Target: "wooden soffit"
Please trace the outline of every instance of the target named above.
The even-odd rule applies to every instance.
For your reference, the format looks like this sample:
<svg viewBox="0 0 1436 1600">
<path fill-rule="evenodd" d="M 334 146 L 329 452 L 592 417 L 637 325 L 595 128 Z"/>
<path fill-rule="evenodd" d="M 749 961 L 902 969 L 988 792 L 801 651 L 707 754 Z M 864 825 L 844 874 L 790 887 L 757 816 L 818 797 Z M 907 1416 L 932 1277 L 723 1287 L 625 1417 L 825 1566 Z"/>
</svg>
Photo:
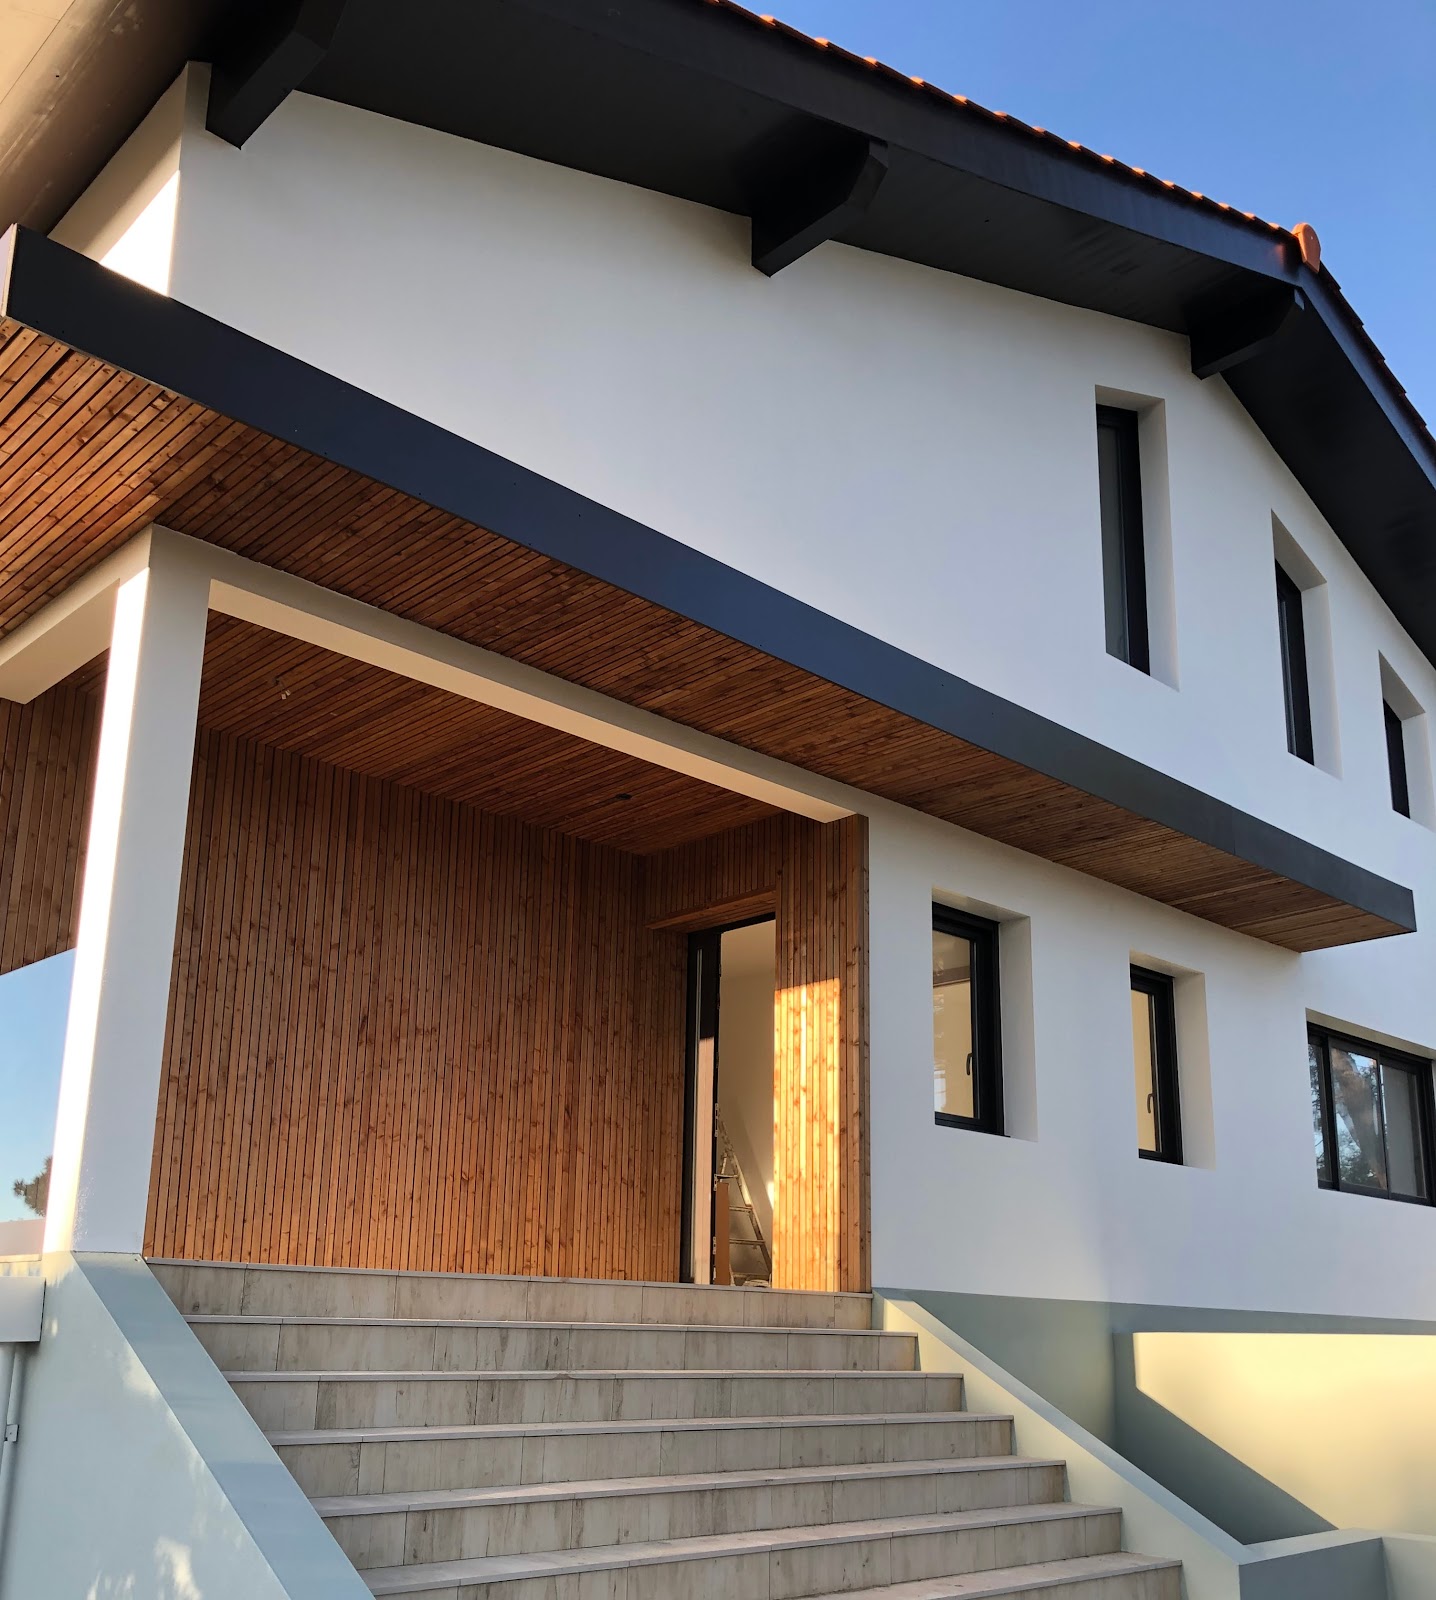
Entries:
<svg viewBox="0 0 1436 1600">
<path fill-rule="evenodd" d="M 8 580 L 0 600 L 0 634 L 14 628 L 154 521 L 704 732 L 917 810 L 1263 940 L 1300 952 L 1404 932 L 1416 926 L 1411 891 L 851 627 L 659 533 L 21 228 L 3 239 L 0 347 L 0 541 Z"/>
</svg>

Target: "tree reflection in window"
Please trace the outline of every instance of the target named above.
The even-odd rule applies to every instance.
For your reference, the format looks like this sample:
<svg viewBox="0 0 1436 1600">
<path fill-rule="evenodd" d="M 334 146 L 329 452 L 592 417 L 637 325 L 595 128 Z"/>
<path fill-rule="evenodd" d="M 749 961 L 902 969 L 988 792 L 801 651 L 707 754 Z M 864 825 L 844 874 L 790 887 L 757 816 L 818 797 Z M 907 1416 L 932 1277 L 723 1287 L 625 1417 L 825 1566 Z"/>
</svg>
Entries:
<svg viewBox="0 0 1436 1600">
<path fill-rule="evenodd" d="M 1318 1178 L 1322 1185 L 1411 1200 L 1429 1201 L 1432 1194 L 1431 1153 L 1433 1138 L 1432 1071 L 1431 1062 L 1312 1028 L 1309 1037 L 1311 1107 Z"/>
<path fill-rule="evenodd" d="M 1351 1186 L 1386 1188 L 1387 1177 L 1380 1109 L 1380 1067 L 1377 1059 L 1332 1041 L 1329 1054 L 1336 1127 L 1336 1150 L 1340 1181 Z"/>
</svg>

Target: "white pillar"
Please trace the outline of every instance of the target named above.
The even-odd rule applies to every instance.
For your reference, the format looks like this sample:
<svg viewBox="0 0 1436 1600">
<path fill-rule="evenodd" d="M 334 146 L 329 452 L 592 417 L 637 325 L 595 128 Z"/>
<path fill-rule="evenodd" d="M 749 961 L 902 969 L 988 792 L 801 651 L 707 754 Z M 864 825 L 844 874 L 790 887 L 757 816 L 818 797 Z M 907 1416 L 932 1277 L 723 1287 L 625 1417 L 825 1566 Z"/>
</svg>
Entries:
<svg viewBox="0 0 1436 1600">
<path fill-rule="evenodd" d="M 162 1061 L 209 594 L 208 576 L 183 551 L 154 542 L 148 566 L 118 586 L 90 821 L 43 1249 L 138 1253 L 142 1246 Z"/>
</svg>

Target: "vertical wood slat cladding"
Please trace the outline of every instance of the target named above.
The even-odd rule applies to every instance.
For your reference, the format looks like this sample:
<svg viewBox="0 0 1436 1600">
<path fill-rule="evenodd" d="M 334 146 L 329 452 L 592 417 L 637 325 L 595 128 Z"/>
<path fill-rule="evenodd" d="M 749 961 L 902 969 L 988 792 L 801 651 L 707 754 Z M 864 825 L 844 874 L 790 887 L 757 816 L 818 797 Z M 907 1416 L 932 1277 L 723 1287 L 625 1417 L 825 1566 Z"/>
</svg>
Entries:
<svg viewBox="0 0 1436 1600">
<path fill-rule="evenodd" d="M 770 911 L 775 915 L 773 1280 L 776 1287 L 830 1290 L 870 1289 L 867 1025 L 867 832 L 865 819 L 853 817 L 825 826 L 794 816 L 784 815 L 645 859 L 646 903 L 651 923 L 692 928 Z"/>
<path fill-rule="evenodd" d="M 859 818 L 826 827 L 784 814 L 643 859 L 211 730 L 197 741 L 146 1238 L 150 1253 L 322 1264 L 672 1278 L 678 1258 L 684 1007 L 682 930 L 771 910 L 778 920 L 775 1001 L 775 1283 L 793 1288 L 869 1288 L 866 1130 L 866 832 Z M 25 707 L 0 702 L 0 973 L 73 947 L 99 708 L 97 697 L 61 687 Z"/>
<path fill-rule="evenodd" d="M 90 786 L 97 745 L 99 706 L 93 697 L 60 686 L 24 706 L 0 700 L 0 975 L 70 949 L 75 941 Z"/>
<path fill-rule="evenodd" d="M 146 1238 L 148 1253 L 288 1263 L 670 1279 L 677 1263 L 682 1139 L 684 957 L 682 936 L 645 926 L 639 858 L 212 731 L 198 740 Z"/>
</svg>

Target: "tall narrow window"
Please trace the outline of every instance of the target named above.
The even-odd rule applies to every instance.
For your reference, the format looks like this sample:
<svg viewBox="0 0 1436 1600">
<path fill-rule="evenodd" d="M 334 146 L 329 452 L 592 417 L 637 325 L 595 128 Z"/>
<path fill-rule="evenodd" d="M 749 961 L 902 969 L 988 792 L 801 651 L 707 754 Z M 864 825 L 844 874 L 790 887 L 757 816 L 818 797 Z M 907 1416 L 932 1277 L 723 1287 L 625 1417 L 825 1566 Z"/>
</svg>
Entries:
<svg viewBox="0 0 1436 1600">
<path fill-rule="evenodd" d="M 1288 750 L 1308 763 L 1314 763 L 1314 752 L 1302 592 L 1278 562 L 1275 568 L 1279 631 Z"/>
<path fill-rule="evenodd" d="M 1142 517 L 1142 491 L 1138 436 L 1138 413 L 1099 404 L 1096 411 L 1107 652 L 1145 673 L 1150 671 L 1145 544 Z"/>
<path fill-rule="evenodd" d="M 1403 720 L 1389 702 L 1383 701 L 1383 710 L 1392 808 L 1402 816 L 1410 817 L 1411 813 Z"/>
<path fill-rule="evenodd" d="M 1133 966 L 1131 970 L 1131 1001 L 1139 1156 L 1179 1164 L 1182 1159 L 1173 979 L 1168 976 Z"/>
<path fill-rule="evenodd" d="M 934 904 L 932 911 L 932 981 L 935 1119 L 938 1123 L 994 1133 L 1002 1133 L 1000 1038 L 1000 1010 L 996 924 Z"/>
<path fill-rule="evenodd" d="M 1309 1066 L 1318 1182 L 1325 1187 L 1430 1204 L 1433 1192 L 1432 1155 L 1432 1062 L 1313 1027 L 1309 1033 Z"/>
</svg>

